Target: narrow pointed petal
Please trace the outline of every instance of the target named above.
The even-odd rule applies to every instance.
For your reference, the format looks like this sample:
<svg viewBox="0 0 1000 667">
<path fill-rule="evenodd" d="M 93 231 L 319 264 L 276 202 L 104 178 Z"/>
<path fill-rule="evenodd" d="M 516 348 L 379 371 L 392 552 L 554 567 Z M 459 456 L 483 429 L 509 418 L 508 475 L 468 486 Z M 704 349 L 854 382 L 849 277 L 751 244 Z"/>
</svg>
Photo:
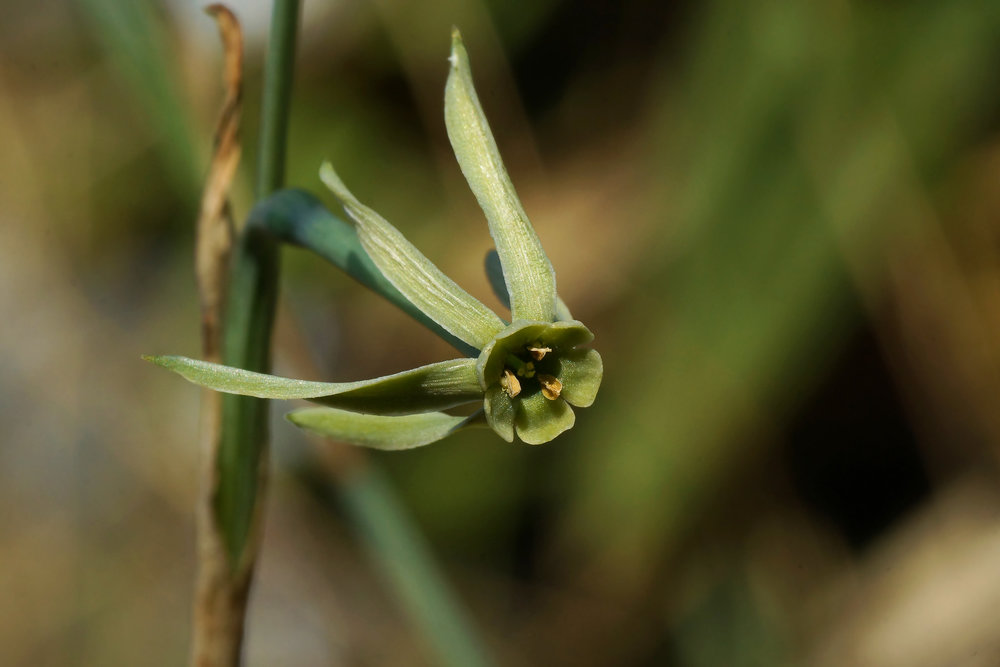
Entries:
<svg viewBox="0 0 1000 667">
<path fill-rule="evenodd" d="M 502 264 L 505 283 L 511 300 L 512 318 L 539 321 L 553 321 L 555 312 L 556 290 L 555 272 L 522 206 L 506 170 L 474 88 L 467 54 L 459 33 L 455 28 L 450 60 L 451 66 L 445 93 L 445 117 L 448 135 L 462 171 L 486 216 Z"/>
<path fill-rule="evenodd" d="M 446 330 L 461 340 L 479 349 L 506 325 L 498 316 L 449 278 L 402 235 L 399 231 L 373 210 L 360 203 L 346 187 L 329 163 L 323 163 L 320 173 L 321 179 L 344 205 L 346 211 L 357 224 L 358 236 L 366 252 L 381 272 L 411 303 Z"/>
<path fill-rule="evenodd" d="M 572 428 L 575 423 L 575 415 L 571 407 L 563 399 L 549 400 L 544 397 L 540 391 L 519 400 L 515 422 L 518 437 L 527 444 L 533 445 L 542 444 L 550 441 L 562 433 Z"/>
<path fill-rule="evenodd" d="M 144 357 L 154 363 L 177 373 L 195 384 L 218 391 L 274 399 L 307 399 L 322 404 L 354 411 L 385 415 L 397 415 L 440 410 L 480 400 L 483 394 L 476 373 L 475 359 L 460 359 L 436 363 L 392 375 L 364 381 L 340 383 L 315 382 L 268 375 L 177 356 Z"/>
<path fill-rule="evenodd" d="M 495 249 L 487 252 L 484 265 L 488 280 L 495 295 L 506 308 L 511 309 L 510 297 L 506 285 L 503 273 L 503 268 L 497 251 Z M 574 319 L 567 305 L 557 293 L 554 312 L 556 321 L 569 321 Z"/>
<path fill-rule="evenodd" d="M 495 385 L 486 390 L 484 400 L 484 409 L 487 422 L 491 429 L 507 442 L 513 442 L 514 436 L 514 402 L 499 385 Z"/>
<path fill-rule="evenodd" d="M 559 345 L 564 349 L 569 349 L 581 345 L 589 343 L 594 340 L 594 334 L 584 325 L 580 322 L 575 320 L 554 322 L 548 329 L 547 336 L 554 342 Z"/>
<path fill-rule="evenodd" d="M 364 447 L 392 451 L 409 449 L 433 443 L 465 428 L 482 425 L 481 414 L 466 417 L 449 415 L 441 412 L 434 412 L 401 416 L 385 416 L 361 414 L 330 408 L 308 408 L 289 413 L 286 418 L 295 425 L 326 437 Z"/>
<path fill-rule="evenodd" d="M 345 222 L 327 210 L 316 196 L 301 190 L 290 189 L 280 191 L 258 202 L 250 212 L 247 222 L 248 229 L 256 227 L 263 228 L 267 234 L 288 243 L 310 250 L 333 264 L 362 284 L 383 297 L 445 340 L 466 356 L 476 356 L 478 348 L 458 339 L 412 304 L 381 272 L 361 245 L 355 225 Z"/>
<path fill-rule="evenodd" d="M 603 365 L 601 357 L 595 350 L 585 349 L 576 349 L 570 351 L 562 356 L 559 363 L 560 367 L 556 375 L 562 384 L 561 397 L 573 406 L 580 407 L 588 407 L 592 405 L 599 390 L 603 374 Z"/>
</svg>

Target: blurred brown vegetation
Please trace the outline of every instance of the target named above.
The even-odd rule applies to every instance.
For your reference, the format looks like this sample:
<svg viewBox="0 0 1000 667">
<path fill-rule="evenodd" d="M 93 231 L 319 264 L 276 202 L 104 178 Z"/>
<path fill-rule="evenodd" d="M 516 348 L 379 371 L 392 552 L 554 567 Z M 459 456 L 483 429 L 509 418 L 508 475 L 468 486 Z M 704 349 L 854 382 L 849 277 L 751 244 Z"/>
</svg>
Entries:
<svg viewBox="0 0 1000 667">
<path fill-rule="evenodd" d="M 759 3 L 557 2 L 316 2 L 306 2 L 291 126 L 289 183 L 319 193 L 319 162 L 331 157 L 352 187 L 472 293 L 495 305 L 482 272 L 487 229 L 449 151 L 441 116 L 450 25 L 463 29 L 483 102 L 515 183 L 558 272 L 560 294 L 594 332 L 607 369 L 601 396 L 570 433 L 543 447 L 512 446 L 478 432 L 411 452 L 377 456 L 502 665 L 844 665 L 902 667 L 1000 664 L 1000 628 L 992 617 L 1000 602 L 1000 409 L 1000 7 L 968 0 L 930 3 L 765 0 Z M 221 54 L 213 26 L 195 2 L 4 1 L 0 29 L 0 411 L 0 665 L 176 665 L 186 659 L 192 583 L 199 391 L 139 361 L 140 353 L 198 354 L 198 315 L 192 265 L 193 226 L 218 103 Z M 274 475 L 260 571 L 248 626 L 248 665 L 422 665 L 435 663 L 362 548 L 310 447 L 281 419 L 275 421 Z M 286 250 L 276 371 L 294 376 L 315 363 L 325 379 L 358 379 L 447 358 L 449 347 L 331 268 L 297 250 Z M 233 4 L 248 29 L 245 159 L 235 210 L 247 212 L 267 2 Z"/>
</svg>

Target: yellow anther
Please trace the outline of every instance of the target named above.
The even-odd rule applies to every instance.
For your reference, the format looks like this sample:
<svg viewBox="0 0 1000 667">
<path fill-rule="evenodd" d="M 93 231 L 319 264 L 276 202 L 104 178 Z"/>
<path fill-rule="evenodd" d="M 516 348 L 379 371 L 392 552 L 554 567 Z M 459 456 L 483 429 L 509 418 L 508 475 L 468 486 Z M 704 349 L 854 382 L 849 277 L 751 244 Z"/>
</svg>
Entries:
<svg viewBox="0 0 1000 667">
<path fill-rule="evenodd" d="M 502 388 L 509 397 L 512 398 L 516 397 L 521 391 L 520 383 L 515 374 L 510 370 L 505 368 L 502 376 L 500 379 L 500 384 Z"/>
<path fill-rule="evenodd" d="M 538 374 L 537 378 L 541 386 L 541 390 L 544 397 L 549 400 L 554 400 L 560 397 L 563 384 L 556 378 L 547 374 Z"/>
<path fill-rule="evenodd" d="M 546 355 L 548 353 L 552 351 L 551 347 L 543 346 L 540 342 L 536 342 L 527 348 L 530 354 L 535 361 L 541 361 Z"/>
</svg>

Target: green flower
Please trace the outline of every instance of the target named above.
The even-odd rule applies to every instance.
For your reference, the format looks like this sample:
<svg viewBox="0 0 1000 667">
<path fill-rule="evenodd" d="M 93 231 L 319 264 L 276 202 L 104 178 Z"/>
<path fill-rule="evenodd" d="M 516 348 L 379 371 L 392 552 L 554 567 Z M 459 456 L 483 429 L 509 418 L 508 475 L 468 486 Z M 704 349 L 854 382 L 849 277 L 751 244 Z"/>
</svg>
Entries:
<svg viewBox="0 0 1000 667">
<path fill-rule="evenodd" d="M 579 347 L 593 340 L 593 334 L 572 316 L 557 295 L 554 270 L 525 214 L 504 166 L 473 86 L 467 55 L 459 34 L 455 29 L 445 99 L 445 116 L 449 138 L 464 175 L 485 213 L 497 251 L 487 259 L 487 272 L 498 295 L 509 304 L 513 321 L 509 324 L 446 276 L 385 219 L 356 199 L 329 164 L 324 164 L 319 174 L 355 222 L 358 240 L 370 259 L 397 291 L 471 355 L 367 381 L 344 383 L 323 383 L 277 377 L 175 356 L 148 357 L 151 361 L 179 373 L 192 382 L 216 390 L 265 398 L 307 399 L 327 407 L 296 410 L 287 417 L 300 427 L 359 445 L 383 449 L 405 449 L 435 442 L 460 429 L 486 424 L 508 442 L 516 435 L 527 444 L 546 443 L 573 426 L 576 417 L 571 406 L 586 407 L 594 402 L 603 375 L 601 357 L 596 351 Z M 482 408 L 470 415 L 450 414 L 446 410 L 482 401 Z"/>
</svg>

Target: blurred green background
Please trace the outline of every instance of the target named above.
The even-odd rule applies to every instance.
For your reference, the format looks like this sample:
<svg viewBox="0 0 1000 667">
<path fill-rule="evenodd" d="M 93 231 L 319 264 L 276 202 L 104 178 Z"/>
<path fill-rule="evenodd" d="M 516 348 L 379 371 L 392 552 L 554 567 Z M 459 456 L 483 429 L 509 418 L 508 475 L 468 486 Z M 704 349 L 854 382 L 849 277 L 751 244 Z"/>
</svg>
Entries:
<svg viewBox="0 0 1000 667">
<path fill-rule="evenodd" d="M 778 665 L 922 667 L 1000 664 L 1000 487 L 1000 4 L 976 2 L 729 1 L 651 2 L 444 0 L 440 3 L 305 1 L 292 113 L 288 183 L 319 193 L 318 165 L 329 157 L 358 196 L 385 215 L 459 283 L 494 306 L 481 266 L 491 240 L 447 145 L 441 110 L 450 27 L 462 28 L 483 103 L 514 181 L 558 273 L 560 294 L 594 333 L 607 370 L 600 397 L 570 432 L 542 448 L 508 444 L 478 431 L 418 450 L 370 457 L 384 471 L 501 665 Z M 139 360 L 140 353 L 198 354 L 198 311 L 192 267 L 192 231 L 221 93 L 221 52 L 213 23 L 189 0 L 0 0 L 0 417 L 0 665 L 177 665 L 186 660 L 191 605 L 199 392 Z M 361 544 L 314 444 L 277 418 L 266 534 L 248 622 L 247 665 L 434 665 L 437 660 Z M 320 379 L 361 379 L 447 358 L 448 346 L 317 258 L 288 249 L 275 351 L 277 373 Z M 233 2 L 247 32 L 244 163 L 234 202 L 238 217 L 247 212 L 269 2 Z"/>
</svg>

